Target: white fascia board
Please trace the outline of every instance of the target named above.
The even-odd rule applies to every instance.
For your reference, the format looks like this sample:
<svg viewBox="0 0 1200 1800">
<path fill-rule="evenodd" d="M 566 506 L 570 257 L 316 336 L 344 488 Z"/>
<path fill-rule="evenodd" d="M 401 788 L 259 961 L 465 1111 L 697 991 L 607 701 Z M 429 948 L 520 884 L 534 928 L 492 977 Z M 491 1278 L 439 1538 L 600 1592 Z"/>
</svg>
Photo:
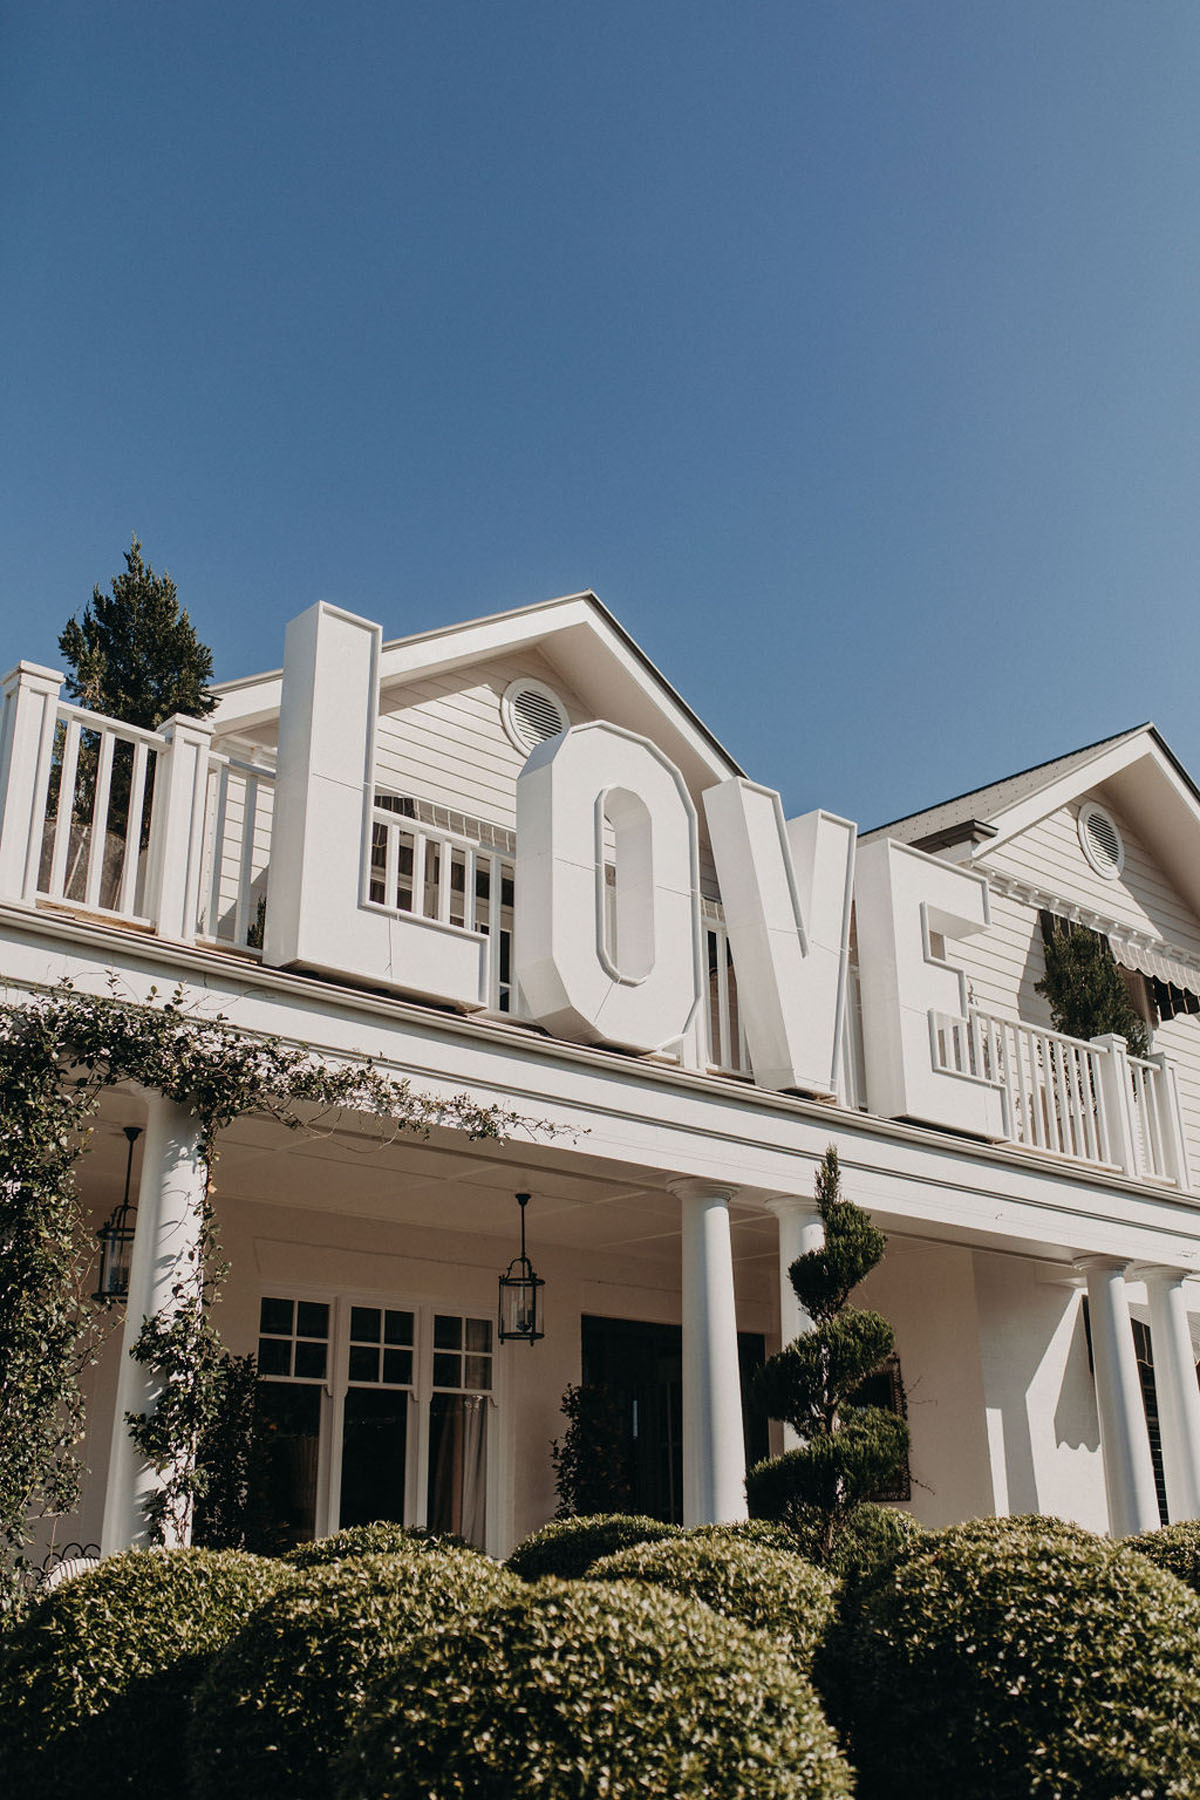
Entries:
<svg viewBox="0 0 1200 1800">
<path fill-rule="evenodd" d="M 871 1210 L 885 1229 L 1063 1261 L 1092 1252 L 1200 1270 L 1200 1217 L 1189 1199 L 1003 1146 L 969 1144 L 951 1135 L 748 1087 L 734 1081 L 636 1061 L 618 1053 L 555 1042 L 494 1020 L 469 1020 L 292 974 L 267 970 L 233 957 L 4 906 L 0 908 L 0 949 L 10 1005 L 69 976 L 80 993 L 107 994 L 112 969 L 120 971 L 122 997 L 142 1003 L 167 980 L 184 982 L 190 1001 L 248 1032 L 278 1035 L 328 1055 L 374 1058 L 380 1070 L 406 1076 L 422 1091 L 447 1095 L 465 1091 L 565 1129 L 557 1140 L 517 1138 L 518 1153 L 545 1165 L 588 1165 L 607 1176 L 663 1187 L 676 1176 L 699 1176 L 738 1190 L 737 1203 L 758 1208 L 773 1194 L 811 1195 L 814 1171 L 830 1141 L 840 1150 L 847 1194 Z"/>
<path fill-rule="evenodd" d="M 516 648 L 538 648 L 580 693 L 595 696 L 597 713 L 607 717 L 606 709 L 627 714 L 631 727 L 658 742 L 668 737 L 665 747 L 682 764 L 690 781 L 710 781 L 744 773 L 673 687 L 593 593 L 584 592 L 382 645 L 380 671 L 381 691 L 421 676 L 449 672 Z"/>
<path fill-rule="evenodd" d="M 1011 807 L 990 817 L 989 823 L 997 825 L 999 832 L 976 847 L 971 860 L 983 860 L 1011 839 L 1035 825 L 1075 798 L 1119 776 L 1144 759 L 1153 762 L 1155 776 L 1168 784 L 1186 806 L 1196 828 L 1200 831 L 1200 805 L 1147 732 L 1117 744 L 1087 763 L 1076 766 L 1067 774 Z"/>
</svg>

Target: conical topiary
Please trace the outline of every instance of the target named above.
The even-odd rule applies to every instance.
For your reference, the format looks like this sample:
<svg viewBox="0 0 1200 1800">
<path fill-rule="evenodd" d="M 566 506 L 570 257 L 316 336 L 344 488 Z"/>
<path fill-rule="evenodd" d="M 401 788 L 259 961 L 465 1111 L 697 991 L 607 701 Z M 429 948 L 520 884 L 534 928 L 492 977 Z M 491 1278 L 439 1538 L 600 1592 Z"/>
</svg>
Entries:
<svg viewBox="0 0 1200 1800">
<path fill-rule="evenodd" d="M 800 1447 L 758 1464 L 748 1473 L 747 1490 L 752 1514 L 793 1525 L 823 1558 L 828 1556 L 840 1524 L 854 1506 L 880 1488 L 902 1465 L 910 1442 L 906 1421 L 881 1407 L 855 1404 L 854 1395 L 894 1348 L 893 1329 L 881 1315 L 848 1306 L 848 1295 L 883 1258 L 887 1240 L 861 1209 L 841 1197 L 837 1152 L 831 1145 L 817 1171 L 815 1196 L 826 1234 L 823 1248 L 798 1257 L 788 1269 L 793 1290 L 814 1326 L 766 1362 L 758 1374 L 759 1391 L 769 1416 L 790 1425 L 801 1441 Z"/>
</svg>

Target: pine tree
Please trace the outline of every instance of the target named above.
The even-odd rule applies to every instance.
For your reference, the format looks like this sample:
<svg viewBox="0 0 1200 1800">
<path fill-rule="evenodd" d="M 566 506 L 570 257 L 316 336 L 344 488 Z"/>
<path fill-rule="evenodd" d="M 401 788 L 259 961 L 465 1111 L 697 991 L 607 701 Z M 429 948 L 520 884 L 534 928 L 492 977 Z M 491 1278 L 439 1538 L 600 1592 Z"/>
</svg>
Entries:
<svg viewBox="0 0 1200 1800">
<path fill-rule="evenodd" d="M 186 610 L 180 610 L 176 587 L 166 570 L 159 577 L 142 558 L 142 547 L 135 534 L 125 556 L 126 572 L 111 579 L 111 595 L 105 596 L 97 585 L 81 619 L 72 617 L 59 637 L 59 647 L 70 667 L 66 685 L 69 696 L 90 709 L 151 731 L 175 713 L 204 717 L 214 709 L 217 701 L 204 690 L 212 675 L 212 652 L 199 641 Z"/>
<path fill-rule="evenodd" d="M 887 1240 L 864 1211 L 841 1197 L 837 1151 L 830 1145 L 817 1172 L 815 1194 L 825 1233 L 824 1247 L 796 1258 L 788 1272 L 796 1297 L 814 1325 L 767 1361 L 756 1379 L 768 1415 L 793 1427 L 801 1446 L 757 1465 L 748 1473 L 747 1490 L 753 1515 L 791 1524 L 812 1540 L 817 1554 L 827 1557 L 841 1523 L 855 1506 L 887 1482 L 902 1465 L 910 1442 L 906 1421 L 883 1408 L 857 1404 L 854 1395 L 891 1352 L 895 1333 L 882 1315 L 849 1307 L 848 1295 L 883 1258 Z"/>
<path fill-rule="evenodd" d="M 1078 923 L 1054 917 L 1045 930 L 1045 978 L 1035 984 L 1035 990 L 1049 1001 L 1054 1028 L 1067 1035 L 1087 1040 L 1112 1033 L 1124 1036 L 1132 1055 L 1147 1056 L 1150 1044 L 1145 1023 L 1135 1009 L 1106 938 Z"/>
</svg>

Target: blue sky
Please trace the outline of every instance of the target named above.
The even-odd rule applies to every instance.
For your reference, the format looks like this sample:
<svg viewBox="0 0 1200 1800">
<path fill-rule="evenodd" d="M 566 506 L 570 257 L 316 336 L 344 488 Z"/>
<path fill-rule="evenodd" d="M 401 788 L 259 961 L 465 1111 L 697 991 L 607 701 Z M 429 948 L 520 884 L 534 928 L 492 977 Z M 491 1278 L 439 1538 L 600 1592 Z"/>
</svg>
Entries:
<svg viewBox="0 0 1200 1800">
<path fill-rule="evenodd" d="M 9 10 L 0 45 L 0 422 L 0 656 L 55 661 L 60 625 L 118 570 L 131 530 L 173 575 L 222 677 L 279 664 L 285 620 L 321 597 L 404 633 L 593 586 L 753 775 L 780 788 L 790 811 L 823 804 L 870 826 L 1152 716 L 1200 777 L 1200 11 L 1193 1 L 1003 0 L 532 3 L 146 4 L 45 3 Z"/>
</svg>

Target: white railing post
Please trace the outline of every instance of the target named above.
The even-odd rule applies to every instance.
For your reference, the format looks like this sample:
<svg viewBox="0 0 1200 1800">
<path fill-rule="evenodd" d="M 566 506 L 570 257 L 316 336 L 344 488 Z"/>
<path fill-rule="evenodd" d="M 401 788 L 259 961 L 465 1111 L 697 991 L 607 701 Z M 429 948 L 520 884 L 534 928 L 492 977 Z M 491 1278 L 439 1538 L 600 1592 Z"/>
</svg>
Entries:
<svg viewBox="0 0 1200 1800">
<path fill-rule="evenodd" d="M 1157 1089 L 1158 1115 L 1162 1137 L 1163 1151 L 1167 1166 L 1158 1172 L 1175 1182 L 1181 1192 L 1190 1192 L 1192 1185 L 1177 1073 L 1174 1065 L 1161 1051 L 1145 1059 L 1153 1065 L 1156 1072 L 1152 1077 Z"/>
<path fill-rule="evenodd" d="M 0 829 L 0 896 L 33 904 L 36 896 L 59 701 L 64 678 L 61 673 L 22 661 L 2 678 L 3 721 L 0 727 L 0 787 L 3 796 Z"/>
<path fill-rule="evenodd" d="M 1108 1034 L 1090 1040 L 1095 1049 L 1103 1053 L 1096 1060 L 1100 1105 L 1108 1140 L 1109 1158 L 1123 1173 L 1136 1178 L 1143 1174 L 1140 1146 L 1132 1105 L 1132 1083 L 1126 1039 L 1118 1034 Z"/>
<path fill-rule="evenodd" d="M 194 940 L 198 928 L 204 856 L 204 813 L 213 725 L 209 722 L 176 714 L 160 728 L 166 746 L 159 756 L 155 777 L 150 844 L 150 913 L 159 936 L 186 942 Z"/>
</svg>

